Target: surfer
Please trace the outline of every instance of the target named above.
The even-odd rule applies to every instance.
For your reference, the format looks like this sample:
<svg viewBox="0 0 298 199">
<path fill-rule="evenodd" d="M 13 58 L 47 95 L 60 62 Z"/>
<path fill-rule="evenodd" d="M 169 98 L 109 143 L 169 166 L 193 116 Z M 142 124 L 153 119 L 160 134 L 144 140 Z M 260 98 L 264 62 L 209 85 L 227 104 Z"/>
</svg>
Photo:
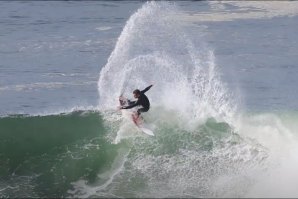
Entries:
<svg viewBox="0 0 298 199">
<path fill-rule="evenodd" d="M 138 118 L 140 116 L 141 112 L 147 112 L 150 108 L 150 104 L 149 100 L 145 94 L 153 85 L 148 86 L 148 87 L 141 91 L 138 89 L 134 90 L 133 93 L 134 97 L 138 100 L 134 101 L 129 101 L 128 99 L 128 106 L 123 106 L 119 109 L 130 109 L 136 106 L 142 106 L 142 108 L 139 108 L 137 111 Z"/>
</svg>

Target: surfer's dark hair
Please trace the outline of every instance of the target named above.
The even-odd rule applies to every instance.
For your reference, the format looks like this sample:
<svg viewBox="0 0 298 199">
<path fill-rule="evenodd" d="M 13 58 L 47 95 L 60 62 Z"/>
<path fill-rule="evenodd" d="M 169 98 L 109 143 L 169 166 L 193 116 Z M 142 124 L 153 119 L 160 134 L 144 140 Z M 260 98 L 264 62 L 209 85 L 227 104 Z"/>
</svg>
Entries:
<svg viewBox="0 0 298 199">
<path fill-rule="evenodd" d="M 137 89 L 133 91 L 133 94 L 141 94 L 140 90 L 138 89 Z"/>
</svg>

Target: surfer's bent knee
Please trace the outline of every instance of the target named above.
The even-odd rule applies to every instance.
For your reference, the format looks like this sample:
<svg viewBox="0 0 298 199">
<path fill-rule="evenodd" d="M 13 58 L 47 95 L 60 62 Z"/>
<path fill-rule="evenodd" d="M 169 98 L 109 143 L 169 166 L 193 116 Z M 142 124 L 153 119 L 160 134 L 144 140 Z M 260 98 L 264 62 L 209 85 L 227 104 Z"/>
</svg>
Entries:
<svg viewBox="0 0 298 199">
<path fill-rule="evenodd" d="M 137 110 L 138 115 L 139 115 L 143 112 L 146 112 L 150 109 L 148 108 L 142 108 Z"/>
</svg>

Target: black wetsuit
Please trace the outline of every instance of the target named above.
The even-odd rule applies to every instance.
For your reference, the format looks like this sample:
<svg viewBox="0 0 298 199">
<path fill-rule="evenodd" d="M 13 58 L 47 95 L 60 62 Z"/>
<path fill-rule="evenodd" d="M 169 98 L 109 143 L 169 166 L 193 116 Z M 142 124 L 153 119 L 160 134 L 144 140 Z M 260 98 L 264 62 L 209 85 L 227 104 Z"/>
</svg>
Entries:
<svg viewBox="0 0 298 199">
<path fill-rule="evenodd" d="M 143 107 L 137 110 L 138 114 L 140 114 L 142 112 L 147 112 L 150 108 L 150 103 L 147 97 L 144 93 L 148 91 L 152 86 L 151 84 L 150 86 L 149 86 L 143 90 L 141 91 L 140 96 L 139 96 L 137 101 L 129 101 L 129 106 L 123 107 L 123 109 L 129 109 L 134 107 L 137 106 L 141 105 Z"/>
</svg>

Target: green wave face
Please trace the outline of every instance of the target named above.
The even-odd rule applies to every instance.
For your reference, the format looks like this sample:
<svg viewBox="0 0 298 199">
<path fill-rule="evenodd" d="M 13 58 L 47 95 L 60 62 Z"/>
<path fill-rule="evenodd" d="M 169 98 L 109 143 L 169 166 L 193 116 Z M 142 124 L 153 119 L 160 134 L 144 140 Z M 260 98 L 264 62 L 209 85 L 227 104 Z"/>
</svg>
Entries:
<svg viewBox="0 0 298 199">
<path fill-rule="evenodd" d="M 296 129 L 295 122 L 297 115 L 279 116 L 272 114 L 255 114 L 244 116 L 241 125 L 236 128 L 225 122 L 210 118 L 191 127 L 172 112 L 161 111 L 157 117 L 153 112 L 143 116 L 147 123 L 154 125 L 154 137 L 145 135 L 136 128 L 132 122 L 127 121 L 119 114 L 108 114 L 102 112 L 84 111 L 78 111 L 67 114 L 40 116 L 27 116 L 23 115 L 9 116 L 0 118 L 1 148 L 0 155 L 1 197 L 77 197 L 81 198 L 96 197 L 212 197 L 232 196 L 237 197 L 254 195 L 254 191 L 260 192 L 258 183 L 268 183 L 265 177 L 269 174 L 273 175 L 276 168 L 276 163 L 282 164 L 278 168 L 283 170 L 286 177 L 288 173 L 283 168 L 283 164 L 294 160 L 296 156 L 281 160 L 279 154 L 287 154 L 290 150 L 295 150 L 295 140 L 290 132 Z M 120 140 L 116 145 L 114 141 L 120 136 Z"/>
<path fill-rule="evenodd" d="M 202 153 L 209 153 L 219 141 L 230 137 L 231 128 L 225 123 L 217 123 L 214 119 L 210 119 L 191 132 L 181 128 L 171 121 L 164 122 L 163 119 L 157 121 L 155 131 L 157 136 L 148 138 L 134 127 L 129 129 L 131 136 L 123 139 L 117 144 L 112 144 L 111 140 L 117 136 L 114 131 L 121 127 L 120 119 L 117 123 L 104 120 L 101 112 L 87 112 L 80 111 L 67 114 L 40 116 L 17 115 L 0 118 L 1 148 L 0 158 L 1 162 L 0 171 L 2 178 L 0 185 L 2 189 L 1 197 L 91 197 L 102 197 L 117 195 L 131 197 L 140 197 L 139 193 L 152 187 L 147 182 L 146 172 L 135 168 L 135 162 L 144 161 L 141 157 L 151 157 L 153 162 L 160 158 L 179 157 L 182 150 L 196 150 Z M 100 187 L 108 183 L 106 187 L 96 191 L 92 194 L 86 192 L 86 187 Z M 164 172 L 162 168 L 151 168 L 156 171 Z M 83 180 L 83 186 L 77 185 Z M 128 185 L 127 190 L 121 187 Z M 139 190 L 135 194 L 132 190 Z M 153 122 L 149 116 L 148 121 Z M 118 191 L 110 191 L 114 188 Z M 155 180 L 153 175 L 151 180 Z"/>
<path fill-rule="evenodd" d="M 63 196 L 70 187 L 70 182 L 77 180 L 82 177 L 92 181 L 99 171 L 109 167 L 117 153 L 116 152 L 117 146 L 111 144 L 105 140 L 106 129 L 105 129 L 101 115 L 96 112 L 75 112 L 68 114 L 41 116 L 25 116 L 21 115 L 6 117 L 0 119 L 0 134 L 1 138 L 0 143 L 0 173 L 1 177 L 0 186 L 2 188 L 1 197 L 56 197 Z"/>
</svg>

